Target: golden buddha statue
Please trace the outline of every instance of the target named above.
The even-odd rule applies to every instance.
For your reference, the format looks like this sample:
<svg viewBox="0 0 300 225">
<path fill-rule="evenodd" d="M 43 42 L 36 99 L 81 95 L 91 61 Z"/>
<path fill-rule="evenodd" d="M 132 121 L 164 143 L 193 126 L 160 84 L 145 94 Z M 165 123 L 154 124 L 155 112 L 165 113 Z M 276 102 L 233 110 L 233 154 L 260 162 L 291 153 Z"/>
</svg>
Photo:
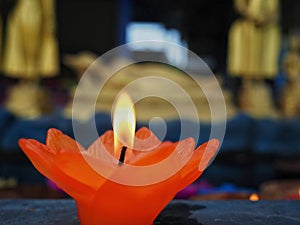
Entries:
<svg viewBox="0 0 300 225">
<path fill-rule="evenodd" d="M 278 69 L 278 60 L 280 44 L 280 30 L 277 23 L 278 19 L 279 0 L 235 0 L 233 4 L 242 17 L 236 20 L 232 25 L 229 32 L 228 57 L 228 73 L 233 76 L 242 78 L 241 98 L 240 99 L 242 109 L 257 117 L 272 116 L 277 114 L 271 97 L 270 88 L 265 84 L 265 79 L 272 79 L 276 76 Z M 259 98 L 253 97 L 257 95 L 256 88 L 262 94 Z M 264 108 L 268 105 L 269 109 Z"/>
<path fill-rule="evenodd" d="M 284 58 L 283 63 L 283 68 L 286 78 L 286 83 L 283 89 L 280 101 L 281 107 L 281 111 L 284 117 L 292 118 L 300 115 L 300 63 L 299 44 L 299 40 L 298 36 L 294 34 L 295 35 L 291 35 L 289 42 L 289 50 Z"/>
<path fill-rule="evenodd" d="M 19 0 L 9 16 L 7 23 L 6 42 L 3 50 L 3 58 L 1 62 L 1 70 L 6 76 L 19 79 L 19 83 L 9 91 L 6 103 L 6 107 L 18 116 L 26 118 L 34 118 L 43 114 L 40 97 L 41 90 L 39 86 L 39 82 L 42 78 L 56 76 L 59 71 L 58 44 L 55 35 L 55 21 L 54 0 Z"/>
<path fill-rule="evenodd" d="M 95 113 L 105 113 L 110 114 L 114 101 L 118 95 L 126 86 L 131 84 L 140 79 L 138 85 L 131 86 L 130 96 L 134 99 L 138 99 L 145 94 L 145 90 L 152 90 L 158 97 L 153 96 L 145 97 L 138 101 L 135 105 L 136 114 L 138 122 L 146 123 L 155 117 L 159 117 L 165 120 L 175 120 L 179 118 L 178 110 L 168 101 L 172 101 L 186 108 L 190 106 L 185 97 L 181 92 L 175 92 L 170 86 L 162 88 L 162 84 L 158 84 L 157 80 L 145 79 L 141 79 L 156 76 L 178 84 L 192 100 L 198 115 L 199 120 L 207 122 L 211 122 L 211 110 L 207 96 L 221 104 L 225 99 L 227 118 L 233 117 L 236 113 L 236 109 L 231 100 L 232 98 L 230 91 L 224 88 L 223 91 L 223 100 L 218 94 L 219 87 L 212 76 L 203 77 L 197 76 L 193 79 L 198 79 L 198 83 L 182 71 L 161 63 L 150 62 L 138 63 L 131 63 L 131 59 L 121 57 L 105 62 L 100 61 L 94 62 L 97 56 L 92 53 L 86 52 L 79 52 L 78 54 L 72 55 L 65 55 L 63 58 L 63 63 L 73 69 L 79 77 L 87 70 L 88 75 L 85 79 L 85 87 L 88 91 L 82 92 L 76 100 L 81 110 L 76 111 L 76 114 L 73 113 L 73 101 L 76 86 L 70 91 L 70 100 L 66 105 L 63 111 L 64 118 L 72 118 L 82 122 L 88 121 L 93 116 L 89 110 L 84 110 L 94 97 L 95 93 L 98 94 L 95 104 Z M 104 80 L 109 73 L 111 75 L 100 91 L 98 85 L 95 85 L 95 80 Z M 197 84 L 204 83 L 211 88 L 205 94 Z M 192 116 L 186 112 L 184 119 L 190 119 L 194 116 L 191 111 Z M 221 114 L 214 118 L 220 120 L 224 119 Z M 222 84 L 223 80 L 219 74 L 219 83 Z M 131 64 L 119 70 L 120 65 L 127 65 Z M 164 95 L 167 99 L 159 98 Z M 93 63 L 92 68 L 87 68 Z"/>
</svg>

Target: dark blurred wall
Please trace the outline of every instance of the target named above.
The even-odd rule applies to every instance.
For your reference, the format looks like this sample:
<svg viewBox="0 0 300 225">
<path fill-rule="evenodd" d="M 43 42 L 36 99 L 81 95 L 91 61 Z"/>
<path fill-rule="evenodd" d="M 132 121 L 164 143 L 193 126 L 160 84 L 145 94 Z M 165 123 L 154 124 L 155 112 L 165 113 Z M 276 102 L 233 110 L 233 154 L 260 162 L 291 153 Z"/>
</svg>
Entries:
<svg viewBox="0 0 300 225">
<path fill-rule="evenodd" d="M 200 56 L 211 56 L 215 61 L 214 72 L 219 72 L 224 73 L 226 69 L 226 58 L 227 40 L 228 32 L 230 25 L 234 18 L 234 11 L 232 5 L 233 0 L 219 1 L 213 1 L 205 0 L 199 1 L 193 0 L 188 2 L 188 13 L 187 17 L 188 21 L 188 29 L 189 45 L 190 49 L 194 51 Z"/>
<path fill-rule="evenodd" d="M 291 30 L 297 29 L 299 33 L 300 31 L 300 1 L 298 0 L 281 0 L 281 15 L 280 19 L 281 23 L 281 29 L 283 34 L 287 34 L 291 32 Z"/>
<path fill-rule="evenodd" d="M 220 0 L 216 1 L 206 0 L 189 0 L 185 1 L 179 0 L 166 0 L 162 1 L 158 0 L 134 0 L 133 19 L 137 21 L 152 21 L 163 22 L 168 27 L 180 30 L 184 39 L 188 42 L 188 48 L 203 58 L 209 58 L 214 62 L 210 65 L 214 71 L 224 71 L 225 67 L 227 40 L 227 34 L 229 26 L 233 18 L 232 0 L 228 0 L 224 1 Z"/>
<path fill-rule="evenodd" d="M 212 62 L 211 66 L 214 72 L 226 73 L 226 58 L 228 35 L 228 31 L 232 22 L 238 16 L 233 7 L 233 0 L 125 0 L 57 0 L 57 12 L 58 34 L 61 52 L 69 52 L 73 53 L 82 50 L 90 50 L 101 54 L 124 42 L 124 30 L 128 21 L 142 21 L 161 22 L 165 24 L 167 28 L 175 28 L 179 30 L 184 38 L 188 43 L 189 49 L 204 58 L 210 58 Z M 287 34 L 292 29 L 300 27 L 300 1 L 296 0 L 281 0 L 281 11 L 280 22 L 283 34 Z"/>
<path fill-rule="evenodd" d="M 118 0 L 56 0 L 57 12 L 57 17 L 58 31 L 57 29 L 61 52 L 66 53 L 75 53 L 82 50 L 89 50 L 97 53 L 102 54 L 116 46 L 118 10 L 117 12 Z"/>
</svg>

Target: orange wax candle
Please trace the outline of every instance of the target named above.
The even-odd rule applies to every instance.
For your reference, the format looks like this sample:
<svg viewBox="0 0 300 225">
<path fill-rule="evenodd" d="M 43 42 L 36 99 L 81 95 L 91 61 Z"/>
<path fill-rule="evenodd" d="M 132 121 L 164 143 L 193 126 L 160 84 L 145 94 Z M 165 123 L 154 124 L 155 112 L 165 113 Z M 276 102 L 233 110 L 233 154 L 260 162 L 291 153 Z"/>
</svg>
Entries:
<svg viewBox="0 0 300 225">
<path fill-rule="evenodd" d="M 86 151 L 80 144 L 57 129 L 49 129 L 45 145 L 33 139 L 19 139 L 19 145 L 37 169 L 72 197 L 76 202 L 79 220 L 82 225 L 151 225 L 162 210 L 174 197 L 178 192 L 196 180 L 202 173 L 216 153 L 220 142 L 215 138 L 194 149 L 195 143 L 193 137 L 175 143 L 169 142 L 160 142 L 150 130 L 144 127 L 134 133 L 132 127 L 126 132 L 115 127 L 116 123 L 121 125 L 123 120 L 114 120 L 114 131 L 108 131 L 99 137 Z M 140 179 L 141 183 L 133 184 L 136 176 Z M 150 167 L 163 162 L 163 167 Z M 133 133 L 133 138 L 126 137 L 126 133 Z M 138 170 L 144 166 L 147 170 Z M 122 181 L 118 182 L 118 176 Z M 126 147 L 122 146 L 125 141 Z M 103 175 L 102 171 L 107 171 Z M 173 170 L 173 173 L 167 173 Z M 161 178 L 166 175 L 165 179 Z M 156 177 L 160 178 L 155 181 Z"/>
</svg>

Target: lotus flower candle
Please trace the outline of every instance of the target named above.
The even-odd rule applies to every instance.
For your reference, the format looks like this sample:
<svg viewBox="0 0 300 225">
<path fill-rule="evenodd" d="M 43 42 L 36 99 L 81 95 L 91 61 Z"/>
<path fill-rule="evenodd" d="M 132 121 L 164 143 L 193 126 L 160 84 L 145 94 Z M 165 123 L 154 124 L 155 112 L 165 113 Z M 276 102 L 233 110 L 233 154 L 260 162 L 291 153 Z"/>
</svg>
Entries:
<svg viewBox="0 0 300 225">
<path fill-rule="evenodd" d="M 39 172 L 54 182 L 75 200 L 78 211 L 78 217 L 82 225 L 151 225 L 162 210 L 174 197 L 176 193 L 195 181 L 202 173 L 216 153 L 220 141 L 213 139 L 194 150 L 195 143 L 193 137 L 175 143 L 169 142 L 162 142 L 145 126 L 134 133 L 135 127 L 134 113 L 128 117 L 121 108 L 128 103 L 117 103 L 114 118 L 114 131 L 108 131 L 99 137 L 86 151 L 80 144 L 57 129 L 49 129 L 45 145 L 33 139 L 19 139 L 19 145 Z M 128 99 L 127 95 L 120 97 L 121 101 Z"/>
</svg>

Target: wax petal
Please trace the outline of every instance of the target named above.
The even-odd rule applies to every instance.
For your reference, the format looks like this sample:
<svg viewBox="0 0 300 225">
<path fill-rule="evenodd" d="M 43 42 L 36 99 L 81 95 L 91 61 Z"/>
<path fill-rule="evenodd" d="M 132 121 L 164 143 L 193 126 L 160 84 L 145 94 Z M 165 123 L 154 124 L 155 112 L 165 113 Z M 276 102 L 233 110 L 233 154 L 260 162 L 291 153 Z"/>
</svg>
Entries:
<svg viewBox="0 0 300 225">
<path fill-rule="evenodd" d="M 195 141 L 191 138 L 189 138 L 182 141 L 176 143 L 168 142 L 164 142 L 157 147 L 157 148 L 152 151 L 140 152 L 138 156 L 130 161 L 131 164 L 137 166 L 141 166 L 152 165 L 156 163 L 160 162 L 166 159 L 170 156 L 172 157 L 172 162 L 180 166 L 181 163 L 186 163 L 187 161 L 191 156 L 194 150 Z M 173 152 L 176 151 L 176 154 Z"/>
<path fill-rule="evenodd" d="M 114 152 L 113 131 L 106 131 L 102 136 L 95 140 L 92 144 L 88 149 L 88 151 L 90 155 L 96 157 L 94 158 L 99 158 L 105 160 L 110 160 L 109 155 L 113 156 Z"/>
<path fill-rule="evenodd" d="M 75 154 L 75 153 L 72 154 L 72 158 L 69 158 L 70 154 L 55 154 L 49 147 L 42 144 L 35 140 L 31 139 L 20 139 L 19 144 L 22 149 L 39 172 L 54 182 L 60 188 L 76 199 L 83 199 L 84 202 L 92 198 L 93 189 L 96 190 L 99 185 L 93 186 L 99 177 L 87 164 L 79 152 Z M 69 174 L 69 172 L 77 167 L 77 170 Z M 93 180 L 93 182 L 85 182 Z M 82 172 L 77 171 L 82 169 Z M 70 163 L 66 163 L 67 160 Z M 72 165 L 74 167 L 71 169 Z"/>
<path fill-rule="evenodd" d="M 214 139 L 201 145 L 194 151 L 193 155 L 186 165 L 181 169 L 179 174 L 182 178 L 181 189 L 185 188 L 187 186 L 193 182 L 201 175 L 208 164 L 215 154 L 218 149 L 219 144 L 218 140 Z"/>
<path fill-rule="evenodd" d="M 209 141 L 208 141 L 204 151 L 204 153 L 201 159 L 201 161 L 199 165 L 199 169 L 200 171 L 204 171 L 207 167 L 213 158 L 215 156 L 219 146 L 219 141 L 217 139 L 213 139 Z"/>
<path fill-rule="evenodd" d="M 54 178 L 51 172 L 52 170 L 54 153 L 51 149 L 44 145 L 33 139 L 25 139 L 23 138 L 18 141 L 19 145 L 24 152 L 33 164 L 38 170 L 42 174 L 50 179 Z"/>
<path fill-rule="evenodd" d="M 114 153 L 114 134 L 112 130 L 108 130 L 110 131 L 106 131 L 100 138 L 101 141 L 104 145 L 106 149 L 109 153 L 113 155 Z"/>
<path fill-rule="evenodd" d="M 140 139 L 146 139 L 153 135 L 153 132 L 149 129 L 146 127 L 141 127 L 135 134 L 136 137 Z M 154 134 L 155 139 L 159 140 L 157 138 L 157 136 L 156 138 Z"/>
<path fill-rule="evenodd" d="M 62 151 L 84 151 L 84 149 L 80 144 L 70 137 L 62 133 L 61 131 L 54 128 L 50 128 L 52 129 L 49 129 L 47 134 L 46 145 L 50 147 L 53 150 L 57 152 Z"/>
<path fill-rule="evenodd" d="M 135 151 L 139 154 L 136 154 L 135 158 L 130 159 L 127 164 L 131 164 L 137 166 L 142 166 L 151 165 L 159 162 L 163 160 L 169 156 L 174 150 L 176 145 L 176 143 L 168 142 L 164 142 L 161 144 L 155 149 L 151 151 Z"/>
<path fill-rule="evenodd" d="M 134 141 L 134 145 L 133 149 L 146 151 L 150 151 L 154 149 L 160 145 L 161 143 L 161 141 L 148 129 L 149 128 L 143 127 L 136 132 Z"/>
<path fill-rule="evenodd" d="M 177 143 L 175 150 L 178 155 L 178 159 L 180 160 L 180 163 L 184 163 L 184 164 L 190 159 L 193 154 L 194 150 L 195 142 L 193 138 L 187 138 Z"/>
<path fill-rule="evenodd" d="M 105 180 L 89 165 L 84 157 L 88 157 L 78 153 L 63 153 L 56 157 L 55 160 L 57 166 L 62 172 L 71 177 L 76 177 L 76 180 L 81 183 L 86 184 L 93 188 L 94 190 L 98 189 L 102 180 Z M 100 165 L 101 164 L 104 164 L 102 163 L 98 161 Z"/>
</svg>

